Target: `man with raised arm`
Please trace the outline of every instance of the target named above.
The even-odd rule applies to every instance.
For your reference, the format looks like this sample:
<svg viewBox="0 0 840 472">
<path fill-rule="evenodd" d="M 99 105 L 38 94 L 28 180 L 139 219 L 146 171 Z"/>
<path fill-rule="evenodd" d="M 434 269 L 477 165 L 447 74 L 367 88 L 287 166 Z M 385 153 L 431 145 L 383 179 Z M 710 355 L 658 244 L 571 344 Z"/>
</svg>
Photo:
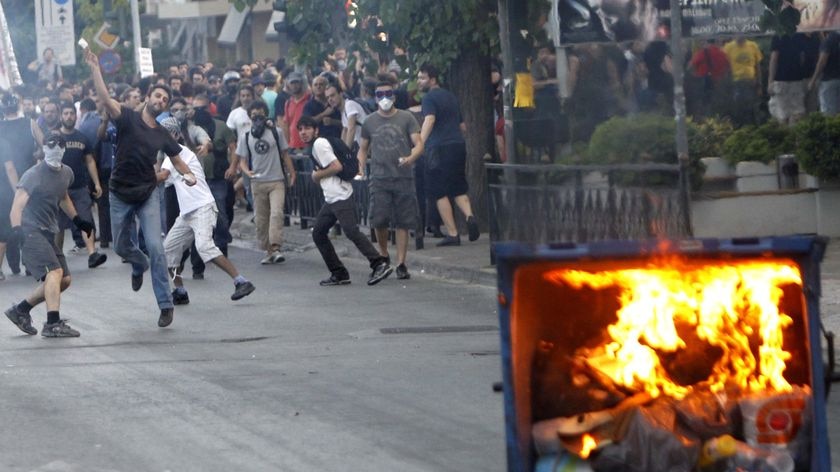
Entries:
<svg viewBox="0 0 840 472">
<path fill-rule="evenodd" d="M 119 137 L 109 186 L 110 190 L 111 221 L 115 252 L 132 265 L 131 284 L 133 291 L 139 291 L 143 282 L 143 273 L 150 268 L 153 289 L 160 312 L 158 327 L 165 327 L 171 324 L 174 314 L 174 307 L 169 285 L 167 266 L 161 238 L 160 201 L 155 165 L 158 151 L 163 151 L 170 159 L 174 167 L 189 185 L 195 185 L 195 177 L 179 156 L 181 149 L 177 142 L 156 121 L 156 117 L 167 109 L 172 97 L 168 86 L 155 84 L 150 87 L 145 103 L 140 112 L 122 106 L 111 98 L 100 70 L 98 56 L 86 48 L 85 55 L 98 96 L 103 98 L 103 106 L 109 118 L 115 123 Z M 149 255 L 148 258 L 132 240 L 131 235 L 135 233 L 135 217 L 139 222 Z"/>
</svg>

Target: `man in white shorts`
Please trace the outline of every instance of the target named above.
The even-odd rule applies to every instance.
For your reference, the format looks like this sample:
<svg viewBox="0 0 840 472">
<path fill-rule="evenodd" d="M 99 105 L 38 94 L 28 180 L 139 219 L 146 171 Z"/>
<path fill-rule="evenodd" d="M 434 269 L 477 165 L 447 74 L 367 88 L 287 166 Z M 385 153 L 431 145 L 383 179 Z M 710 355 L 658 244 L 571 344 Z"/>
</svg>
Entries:
<svg viewBox="0 0 840 472">
<path fill-rule="evenodd" d="M 168 157 L 164 160 L 157 179 L 175 187 L 181 212 L 164 240 L 164 249 L 168 267 L 175 286 L 173 293 L 173 304 L 189 304 L 189 298 L 181 277 L 177 272 L 183 253 L 194 241 L 198 254 L 205 263 L 212 262 L 224 271 L 234 280 L 235 290 L 230 299 L 238 300 L 252 293 L 255 289 L 254 285 L 242 276 L 228 258 L 224 256 L 213 240 L 213 230 L 216 225 L 218 210 L 203 171 L 202 165 L 195 154 L 184 146 L 178 121 L 173 118 L 166 118 L 161 124 L 181 146 L 180 158 L 188 165 L 196 180 L 195 185 L 190 186 L 174 169 L 173 165 Z"/>
</svg>

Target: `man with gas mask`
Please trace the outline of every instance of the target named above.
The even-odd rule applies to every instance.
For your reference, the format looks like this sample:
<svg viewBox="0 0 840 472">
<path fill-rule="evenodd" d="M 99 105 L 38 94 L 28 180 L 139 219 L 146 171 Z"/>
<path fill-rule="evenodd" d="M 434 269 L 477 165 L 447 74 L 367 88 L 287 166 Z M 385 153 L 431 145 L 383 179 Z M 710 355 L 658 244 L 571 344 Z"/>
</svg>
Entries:
<svg viewBox="0 0 840 472">
<path fill-rule="evenodd" d="M 237 94 L 240 77 L 239 73 L 235 71 L 228 71 L 222 76 L 223 88 L 222 93 L 216 101 L 217 113 L 217 117 L 223 121 L 227 121 L 229 115 L 237 98 L 236 95 Z"/>
<path fill-rule="evenodd" d="M 262 264 L 276 264 L 286 261 L 281 249 L 283 232 L 285 188 L 295 186 L 296 173 L 287 151 L 289 147 L 284 134 L 268 124 L 268 107 L 263 101 L 255 101 L 248 107 L 248 113 L 251 123 L 250 128 L 238 136 L 236 152 L 241 171 L 251 179 L 251 187 L 254 199 L 255 222 L 258 241 L 267 254 L 261 261 Z"/>
<path fill-rule="evenodd" d="M 63 210 L 81 230 L 90 236 L 93 232 L 93 224 L 79 217 L 68 192 L 74 178 L 72 169 L 62 164 L 65 143 L 63 136 L 58 132 L 47 137 L 43 147 L 44 159 L 24 173 L 18 184 L 10 215 L 14 238 L 22 242 L 24 264 L 40 284 L 30 295 L 5 311 L 6 316 L 21 330 L 27 334 L 34 335 L 39 331 L 32 326 L 31 309 L 42 302 L 46 302 L 47 318 L 40 333 L 45 337 L 79 337 L 79 333 L 60 318 L 60 293 L 69 287 L 71 280 L 65 257 L 56 244 L 55 237 L 58 230 L 58 210 Z"/>
<path fill-rule="evenodd" d="M 0 267 L 6 254 L 9 266 L 13 274 L 18 274 L 20 270 L 20 247 L 11 235 L 11 225 L 9 219 L 9 215 L 15 191 L 19 181 L 19 177 L 35 163 L 36 148 L 35 135 L 41 132 L 33 120 L 20 116 L 20 105 L 18 97 L 10 92 L 4 92 L 0 98 L 0 111 L 3 119 L 0 123 L 0 163 L 3 167 L 3 175 L 0 179 Z M 5 276 L 0 269 L 0 280 L 4 280 Z"/>
<path fill-rule="evenodd" d="M 214 243 L 212 235 L 217 222 L 218 209 L 204 175 L 202 166 L 197 156 L 183 144 L 180 124 L 173 117 L 163 120 L 162 125 L 181 146 L 180 158 L 190 167 L 195 178 L 194 185 L 189 185 L 176 173 L 170 158 L 165 158 L 157 175 L 158 180 L 175 189 L 180 207 L 180 213 L 167 235 L 164 244 L 169 272 L 174 282 L 173 299 L 176 304 L 189 304 L 189 297 L 178 271 L 183 251 L 191 246 L 204 263 L 213 262 L 233 279 L 235 291 L 231 297 L 234 301 L 245 297 L 255 290 L 254 285 L 240 274 L 236 268 Z"/>
</svg>

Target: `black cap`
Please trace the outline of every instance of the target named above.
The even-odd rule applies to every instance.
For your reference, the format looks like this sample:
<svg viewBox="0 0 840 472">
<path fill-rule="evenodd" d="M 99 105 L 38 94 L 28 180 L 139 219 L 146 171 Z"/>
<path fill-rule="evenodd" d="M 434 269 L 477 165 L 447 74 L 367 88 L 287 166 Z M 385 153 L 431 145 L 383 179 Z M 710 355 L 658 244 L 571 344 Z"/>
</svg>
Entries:
<svg viewBox="0 0 840 472">
<path fill-rule="evenodd" d="M 53 132 L 47 137 L 45 141 L 45 145 L 53 149 L 56 145 L 62 148 L 66 147 L 65 146 L 65 140 L 64 136 L 60 133 Z"/>
</svg>

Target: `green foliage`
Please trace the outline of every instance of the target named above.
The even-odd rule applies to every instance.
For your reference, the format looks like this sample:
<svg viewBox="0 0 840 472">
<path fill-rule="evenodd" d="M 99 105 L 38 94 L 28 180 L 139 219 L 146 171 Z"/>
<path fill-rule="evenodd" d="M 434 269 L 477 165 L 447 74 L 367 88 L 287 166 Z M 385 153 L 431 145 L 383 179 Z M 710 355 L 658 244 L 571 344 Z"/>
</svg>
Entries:
<svg viewBox="0 0 840 472">
<path fill-rule="evenodd" d="M 691 128 L 693 131 L 689 136 L 689 144 L 690 154 L 699 158 L 706 157 L 718 157 L 723 155 L 723 144 L 728 137 L 734 132 L 734 125 L 728 118 L 709 118 L 698 123 L 693 123 Z"/>
<path fill-rule="evenodd" d="M 590 141 L 587 154 L 588 162 L 602 164 L 635 163 L 651 162 L 662 163 L 677 163 L 677 156 L 675 146 L 675 134 L 676 130 L 673 118 L 660 115 L 648 114 L 641 114 L 627 117 L 616 116 L 601 124 L 595 130 Z"/>
<path fill-rule="evenodd" d="M 834 144 L 840 142 L 840 117 L 836 116 L 829 117 L 818 113 L 813 113 L 795 125 L 794 131 L 796 138 L 795 154 L 799 163 L 806 172 L 824 180 L 840 180 L 840 148 Z"/>
<path fill-rule="evenodd" d="M 772 119 L 759 127 L 749 126 L 743 127 L 733 133 L 723 144 L 723 157 L 732 165 L 742 161 L 757 161 L 765 163 L 771 162 L 779 155 L 793 152 L 795 147 L 795 139 L 792 130 Z"/>
<path fill-rule="evenodd" d="M 762 0 L 765 6 L 765 10 L 759 20 L 759 26 L 762 31 L 774 31 L 782 35 L 791 35 L 795 33 L 801 19 L 801 11 L 791 5 L 786 5 L 785 0 Z"/>
</svg>

